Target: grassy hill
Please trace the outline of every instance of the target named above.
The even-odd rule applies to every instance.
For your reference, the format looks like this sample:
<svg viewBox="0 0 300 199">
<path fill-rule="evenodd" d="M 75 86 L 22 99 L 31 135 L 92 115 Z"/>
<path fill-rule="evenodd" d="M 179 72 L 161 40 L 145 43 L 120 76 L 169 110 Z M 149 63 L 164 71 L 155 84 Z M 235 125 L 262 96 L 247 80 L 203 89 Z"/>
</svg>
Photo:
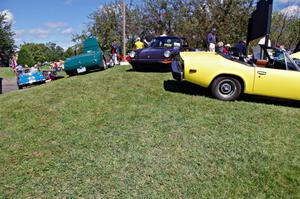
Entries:
<svg viewBox="0 0 300 199">
<path fill-rule="evenodd" d="M 0 77 L 3 78 L 12 78 L 16 77 L 15 73 L 13 72 L 12 68 L 8 67 L 0 67 Z"/>
<path fill-rule="evenodd" d="M 30 197 L 73 197 L 77 196 L 88 197 L 127 198 L 131 197 L 152 198 L 296 198 L 300 196 L 300 109 L 293 104 L 270 101 L 276 105 L 268 104 L 266 100 L 247 97 L 237 102 L 223 102 L 208 97 L 205 90 L 193 85 L 173 81 L 170 73 L 146 73 L 130 71 L 128 67 L 119 67 L 104 71 L 60 80 L 52 83 L 10 93 L 0 96 L 0 196 L 9 198 Z"/>
</svg>

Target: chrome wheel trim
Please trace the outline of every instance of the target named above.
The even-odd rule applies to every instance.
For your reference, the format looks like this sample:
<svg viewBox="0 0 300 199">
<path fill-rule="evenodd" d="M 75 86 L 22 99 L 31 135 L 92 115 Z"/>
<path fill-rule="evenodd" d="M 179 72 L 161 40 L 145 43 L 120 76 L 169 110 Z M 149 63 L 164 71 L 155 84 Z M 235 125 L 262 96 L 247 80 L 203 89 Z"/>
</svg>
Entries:
<svg viewBox="0 0 300 199">
<path fill-rule="evenodd" d="M 225 79 L 221 80 L 218 84 L 218 87 L 217 85 L 219 95 L 223 97 L 224 98 L 228 98 L 232 96 L 236 93 L 237 89 L 236 84 L 233 80 L 229 79 Z"/>
</svg>

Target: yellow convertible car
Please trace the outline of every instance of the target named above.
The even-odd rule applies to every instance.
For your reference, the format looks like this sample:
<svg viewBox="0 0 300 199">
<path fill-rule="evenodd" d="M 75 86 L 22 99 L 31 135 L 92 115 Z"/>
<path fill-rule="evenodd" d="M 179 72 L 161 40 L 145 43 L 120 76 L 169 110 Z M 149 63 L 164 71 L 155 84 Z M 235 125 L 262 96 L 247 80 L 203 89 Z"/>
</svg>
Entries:
<svg viewBox="0 0 300 199">
<path fill-rule="evenodd" d="M 300 52 L 296 52 L 298 53 L 291 54 L 291 58 L 293 58 L 293 59 L 298 66 L 300 66 Z"/>
<path fill-rule="evenodd" d="M 300 52 L 296 52 L 298 53 L 291 54 L 291 57 L 294 59 L 300 59 Z"/>
<path fill-rule="evenodd" d="M 296 100 L 300 100 L 300 69 L 290 56 L 285 51 L 275 48 L 269 49 L 263 48 L 264 52 L 266 56 L 266 60 L 255 60 L 248 64 L 247 61 L 242 61 L 231 56 L 210 52 L 183 52 L 176 56 L 172 63 L 172 74 L 174 78 L 179 81 L 187 81 L 210 89 L 213 96 L 218 99 L 228 101 L 236 100 L 242 93 L 266 96 Z"/>
</svg>

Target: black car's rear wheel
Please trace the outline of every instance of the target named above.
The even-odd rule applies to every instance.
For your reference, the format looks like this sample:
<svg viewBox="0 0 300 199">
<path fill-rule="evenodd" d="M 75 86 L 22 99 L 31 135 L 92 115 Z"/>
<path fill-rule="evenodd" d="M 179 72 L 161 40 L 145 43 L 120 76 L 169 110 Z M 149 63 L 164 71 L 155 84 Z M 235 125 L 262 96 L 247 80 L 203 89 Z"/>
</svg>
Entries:
<svg viewBox="0 0 300 199">
<path fill-rule="evenodd" d="M 70 76 L 70 77 L 75 75 L 77 73 L 71 72 L 66 72 L 67 75 Z"/>
<path fill-rule="evenodd" d="M 138 71 L 138 68 L 136 64 L 130 64 L 132 65 L 132 69 L 136 71 L 137 69 Z"/>
<path fill-rule="evenodd" d="M 240 81 L 233 77 L 217 77 L 213 82 L 211 86 L 211 92 L 214 97 L 221 100 L 227 101 L 231 101 L 235 100 L 240 96 L 242 89 L 242 87 Z"/>
</svg>

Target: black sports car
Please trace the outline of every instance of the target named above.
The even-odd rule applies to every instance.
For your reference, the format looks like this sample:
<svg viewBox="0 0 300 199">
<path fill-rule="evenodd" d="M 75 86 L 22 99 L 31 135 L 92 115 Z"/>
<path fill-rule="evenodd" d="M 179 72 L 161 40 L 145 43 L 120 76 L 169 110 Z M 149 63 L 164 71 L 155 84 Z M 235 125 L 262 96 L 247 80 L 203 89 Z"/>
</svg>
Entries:
<svg viewBox="0 0 300 199">
<path fill-rule="evenodd" d="M 132 66 L 134 70 L 139 69 L 165 70 L 170 70 L 171 68 L 172 58 L 181 51 L 191 51 L 185 38 L 172 36 L 160 36 L 152 40 L 148 48 L 140 49 L 130 52 L 130 61 L 129 61 Z"/>
</svg>

